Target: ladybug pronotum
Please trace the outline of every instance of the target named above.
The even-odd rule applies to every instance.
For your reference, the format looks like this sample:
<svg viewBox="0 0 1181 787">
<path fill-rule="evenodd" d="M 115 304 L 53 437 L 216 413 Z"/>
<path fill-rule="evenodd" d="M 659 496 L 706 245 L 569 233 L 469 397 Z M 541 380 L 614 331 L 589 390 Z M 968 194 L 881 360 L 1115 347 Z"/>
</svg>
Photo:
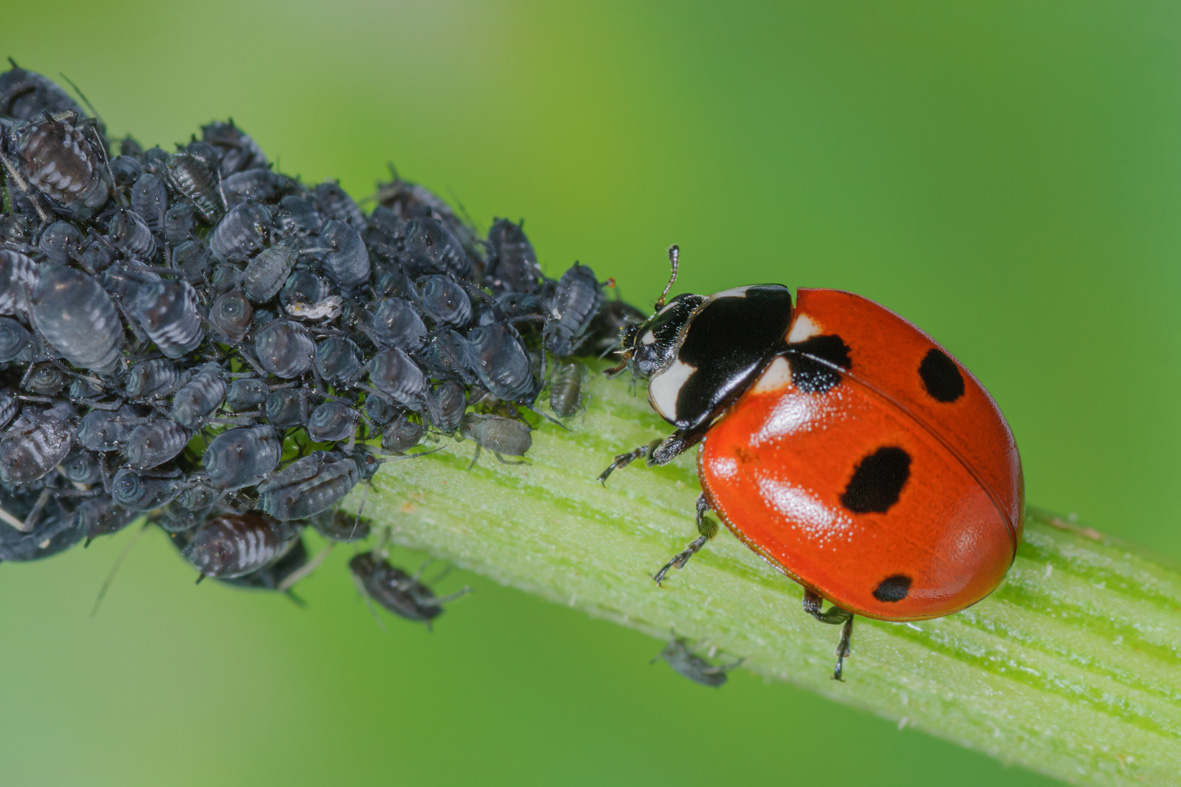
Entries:
<svg viewBox="0 0 1181 787">
<path fill-rule="evenodd" d="M 999 585 L 1013 560 L 1023 530 L 1024 494 L 1021 462 L 1011 430 L 991 396 L 966 369 L 930 337 L 902 317 L 856 294 L 826 289 L 798 289 L 794 306 L 790 290 L 780 285 L 746 286 L 710 295 L 682 294 L 665 303 L 677 273 L 676 246 L 669 248 L 672 276 L 649 319 L 622 332 L 623 362 L 610 373 L 628 368 L 647 381 L 652 409 L 677 428 L 672 435 L 618 456 L 599 479 L 639 458 L 660 466 L 700 443 L 698 469 L 703 491 L 697 502 L 698 537 L 655 575 L 658 584 L 672 567 L 680 568 L 718 532 L 706 513 L 713 511 L 743 542 L 804 588 L 803 610 L 822 622 L 843 625 L 833 677 L 841 679 L 855 615 L 889 621 L 913 621 L 949 615 L 980 601 Z"/>
</svg>

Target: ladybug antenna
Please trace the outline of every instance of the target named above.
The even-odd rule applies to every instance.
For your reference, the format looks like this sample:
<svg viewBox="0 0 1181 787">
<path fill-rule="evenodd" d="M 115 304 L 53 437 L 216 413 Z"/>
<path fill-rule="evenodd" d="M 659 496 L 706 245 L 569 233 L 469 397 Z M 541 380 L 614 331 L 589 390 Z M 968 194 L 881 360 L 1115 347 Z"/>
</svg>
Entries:
<svg viewBox="0 0 1181 787">
<path fill-rule="evenodd" d="M 679 248 L 675 243 L 668 248 L 668 255 L 672 270 L 670 278 L 658 300 L 655 305 L 655 311 L 659 311 L 664 307 L 667 296 L 677 277 L 679 254 Z"/>
</svg>

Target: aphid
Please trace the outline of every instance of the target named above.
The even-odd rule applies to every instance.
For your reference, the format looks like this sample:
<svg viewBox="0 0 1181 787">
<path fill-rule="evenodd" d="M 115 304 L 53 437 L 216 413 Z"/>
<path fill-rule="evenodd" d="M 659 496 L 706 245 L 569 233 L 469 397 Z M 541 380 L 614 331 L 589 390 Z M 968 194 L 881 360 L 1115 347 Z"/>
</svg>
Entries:
<svg viewBox="0 0 1181 787">
<path fill-rule="evenodd" d="M 197 157 L 185 152 L 179 152 L 168 158 L 166 169 L 166 178 L 168 185 L 183 198 L 193 204 L 196 211 L 207 224 L 214 224 L 225 212 L 225 207 L 217 188 L 216 175 L 204 161 Z"/>
<path fill-rule="evenodd" d="M 429 391 L 426 397 L 426 416 L 434 427 L 440 431 L 449 434 L 455 432 L 459 427 L 467 406 L 466 392 L 463 386 L 453 381 L 445 381 L 438 384 L 433 390 Z"/>
<path fill-rule="evenodd" d="M 41 559 L 57 554 L 77 544 L 83 537 L 83 533 L 76 528 L 72 512 L 59 500 L 51 501 L 30 530 L 26 531 L 16 527 L 14 523 L 21 523 L 33 509 L 39 494 L 17 490 L 9 490 L 0 485 L 0 512 L 6 515 L 0 523 L 0 562 L 22 562 Z"/>
<path fill-rule="evenodd" d="M 59 471 L 64 478 L 71 483 L 83 487 L 99 483 L 102 479 L 103 468 L 100 455 L 75 444 L 69 455 L 59 464 Z"/>
<path fill-rule="evenodd" d="M 6 317 L 0 317 L 0 365 L 15 361 L 24 362 L 31 360 L 31 336 L 29 332 L 19 321 Z"/>
<path fill-rule="evenodd" d="M 572 359 L 563 361 L 558 365 L 554 373 L 550 388 L 550 406 L 559 417 L 568 418 L 577 414 L 584 409 L 582 387 L 585 376 L 585 366 L 580 360 Z"/>
<path fill-rule="evenodd" d="M 85 117 L 82 109 L 61 87 L 42 75 L 20 68 L 9 58 L 12 68 L 0 75 L 0 116 L 32 123 L 46 114 L 53 115 L 72 113 L 80 117 Z"/>
<path fill-rule="evenodd" d="M 33 320 L 40 334 L 72 364 L 102 374 L 112 372 L 120 361 L 123 342 L 123 327 L 113 301 L 97 280 L 85 273 L 65 266 L 50 263 L 39 266 L 40 278 L 33 292 L 31 307 Z"/>
<path fill-rule="evenodd" d="M 469 351 L 466 340 L 458 333 L 448 328 L 433 334 L 425 351 L 422 355 L 425 365 L 429 370 L 432 378 L 457 380 L 466 384 L 473 384 L 479 379 L 469 368 Z"/>
<path fill-rule="evenodd" d="M 197 529 L 183 552 L 184 557 L 205 576 L 232 578 L 247 575 L 277 560 L 293 545 L 299 535 L 301 528 L 255 512 L 240 514 L 230 513 L 212 518 Z"/>
<path fill-rule="evenodd" d="M 333 287 L 329 281 L 306 268 L 298 268 L 290 273 L 279 292 L 280 303 L 286 307 L 294 303 L 313 304 L 331 296 L 333 292 Z"/>
<path fill-rule="evenodd" d="M 348 542 L 365 540 L 370 536 L 371 526 L 367 519 L 346 514 L 340 511 L 334 511 L 318 515 L 309 519 L 309 524 L 324 538 L 332 542 Z"/>
<path fill-rule="evenodd" d="M 43 364 L 30 367 L 22 380 L 22 388 L 26 393 L 43 397 L 55 397 L 65 389 L 67 384 L 66 374 L 60 369 L 50 364 Z"/>
<path fill-rule="evenodd" d="M 402 454 L 419 444 L 425 432 L 424 425 L 412 420 L 404 413 L 395 417 L 382 432 L 381 441 L 381 446 L 384 451 L 395 454 Z"/>
<path fill-rule="evenodd" d="M 36 289 L 40 276 L 39 265 L 23 253 L 10 249 L 0 248 L 0 315 L 18 315 L 26 313 L 29 308 L 28 297 Z"/>
<path fill-rule="evenodd" d="M 986 597 L 1001 581 L 1011 564 L 1022 533 L 1024 508 L 1021 463 L 1010 429 L 992 399 L 972 375 L 924 333 L 903 318 L 860 296 L 835 290 L 799 289 L 793 306 L 791 293 L 780 285 L 743 286 L 706 297 L 681 295 L 666 305 L 664 297 L 676 276 L 677 250 L 669 249 L 674 272 L 651 317 L 624 332 L 624 366 L 649 379 L 649 400 L 654 410 L 677 428 L 672 436 L 619 456 L 600 477 L 639 458 L 660 466 L 701 442 L 698 465 L 703 491 L 698 503 L 698 537 L 656 574 L 657 582 L 684 564 L 714 536 L 718 527 L 703 515 L 715 510 L 730 529 L 786 575 L 805 585 L 804 611 L 822 622 L 842 625 L 833 678 L 841 679 L 855 615 L 895 621 L 928 619 L 954 613 Z"/>
<path fill-rule="evenodd" d="M 357 230 L 365 229 L 366 223 L 364 215 L 353 199 L 335 182 L 326 181 L 314 187 L 313 200 L 318 210 L 328 219 L 343 222 Z"/>
<path fill-rule="evenodd" d="M 124 406 L 116 410 L 92 409 L 81 418 L 77 432 L 77 439 L 80 444 L 89 450 L 103 453 L 119 450 L 129 438 L 132 429 L 142 420 L 132 406 Z"/>
<path fill-rule="evenodd" d="M 208 277 L 213 261 L 212 257 L 204 243 L 197 241 L 184 241 L 172 251 L 170 262 L 173 269 L 179 272 L 182 278 L 190 284 L 197 286 L 203 283 Z"/>
<path fill-rule="evenodd" d="M 727 673 L 741 665 L 745 659 L 741 659 L 729 665 L 714 665 L 705 659 L 693 653 L 684 639 L 675 637 L 659 654 L 659 658 L 663 660 L 677 673 L 698 684 L 718 688 L 728 680 Z"/>
<path fill-rule="evenodd" d="M 530 403 L 537 397 L 538 385 L 533 375 L 532 362 L 520 335 L 510 326 L 500 322 L 475 328 L 470 331 L 464 346 L 467 365 L 478 377 L 486 389 L 495 396 L 505 401 L 524 403 Z"/>
<path fill-rule="evenodd" d="M 272 246 L 259 253 L 245 268 L 242 279 L 242 288 L 248 299 L 255 303 L 265 303 L 275 296 L 286 281 L 298 255 L 294 250 L 286 246 Z"/>
<path fill-rule="evenodd" d="M 307 390 L 297 388 L 273 390 L 267 397 L 264 406 L 264 415 L 270 424 L 279 429 L 297 428 L 305 425 L 309 416 L 309 407 Z"/>
<path fill-rule="evenodd" d="M 6 243 L 17 246 L 23 246 L 31 242 L 33 236 L 29 221 L 24 215 L 0 214 L 0 242 Z M 5 131 L 0 126 L 0 138 Z M 17 210 L 21 209 L 18 205 L 13 205 Z"/>
<path fill-rule="evenodd" d="M 247 202 L 231 208 L 213 229 L 208 238 L 209 249 L 218 261 L 244 262 L 261 250 L 267 243 L 272 226 L 270 212 L 265 206 Z"/>
<path fill-rule="evenodd" d="M 173 398 L 171 413 L 176 422 L 190 429 L 199 429 L 204 420 L 213 414 L 223 404 L 226 388 L 222 367 L 214 361 L 201 366 L 177 391 Z"/>
<path fill-rule="evenodd" d="M 99 536 L 112 534 L 123 529 L 141 516 L 140 512 L 126 509 L 114 504 L 110 499 L 104 496 L 86 498 L 80 501 L 73 513 L 72 526 L 85 536 L 87 546 L 90 541 Z"/>
<path fill-rule="evenodd" d="M 646 315 L 638 309 L 620 300 L 611 300 L 604 303 L 593 321 L 589 332 L 592 344 L 589 349 L 596 355 L 601 356 L 620 347 L 622 333 L 629 327 L 638 325 L 646 319 Z"/>
<path fill-rule="evenodd" d="M 592 321 L 597 313 L 601 300 L 601 293 L 597 279 L 590 268 L 577 263 L 565 271 L 559 281 L 549 305 L 549 312 L 543 335 L 545 348 L 558 357 L 571 356 L 584 339 Z"/>
<path fill-rule="evenodd" d="M 57 407 L 47 410 L 39 411 L 25 408 L 16 420 L 0 437 L 0 481 L 9 484 L 24 484 L 34 482 L 50 473 L 54 467 L 67 457 L 74 442 L 75 430 L 68 417 L 68 411 Z"/>
<path fill-rule="evenodd" d="M 317 235 L 322 231 L 325 220 L 312 202 L 300 196 L 294 195 L 287 195 L 280 200 L 278 208 L 274 214 L 274 222 L 277 229 L 285 236 L 310 236 Z"/>
<path fill-rule="evenodd" d="M 302 540 L 297 538 L 287 550 L 277 560 L 243 576 L 230 578 L 222 577 L 213 577 L 216 581 L 241 588 L 283 592 L 300 607 L 305 604 L 291 592 L 290 587 L 307 573 L 309 563 L 307 550 Z"/>
<path fill-rule="evenodd" d="M 130 468 L 136 470 L 145 470 L 159 466 L 175 458 L 187 445 L 192 434 L 170 418 L 158 418 L 136 426 L 131 432 L 122 448 L 122 452 Z"/>
<path fill-rule="evenodd" d="M 348 385 L 361 378 L 365 370 L 363 354 L 358 346 L 348 337 L 330 337 L 317 342 L 314 361 L 317 374 L 328 384 L 339 387 Z"/>
<path fill-rule="evenodd" d="M 111 481 L 111 495 L 115 503 L 131 511 L 147 511 L 162 507 L 174 499 L 179 493 L 182 487 L 182 478 L 178 470 L 144 473 L 125 466 L 119 470 Z"/>
<path fill-rule="evenodd" d="M 428 274 L 450 274 L 458 279 L 469 280 L 473 273 L 471 262 L 461 242 L 438 220 L 431 218 L 410 220 L 404 227 L 402 238 L 402 254 L 398 257 L 407 274 L 415 277 Z"/>
<path fill-rule="evenodd" d="M 216 148 L 220 156 L 219 169 L 222 176 L 227 177 L 235 173 L 257 168 L 264 168 L 268 166 L 266 156 L 254 139 L 236 127 L 231 119 L 228 123 L 214 122 L 202 127 L 202 139 Z"/>
<path fill-rule="evenodd" d="M 163 180 L 153 173 L 145 172 L 135 182 L 131 190 L 130 199 L 132 209 L 142 220 L 152 233 L 160 233 L 165 226 L 165 218 L 169 210 L 167 188 Z"/>
<path fill-rule="evenodd" d="M 397 348 L 388 348 L 375 354 L 368 363 L 370 381 L 376 389 L 400 404 L 411 409 L 417 409 L 421 406 L 422 398 L 426 390 L 426 377 L 418 366 L 405 352 Z"/>
<path fill-rule="evenodd" d="M 420 580 L 418 575 L 411 575 L 377 556 L 372 551 L 357 555 L 350 560 L 349 567 L 359 586 L 368 597 L 390 612 L 409 621 L 426 623 L 429 628 L 433 620 L 443 613 L 443 604 L 465 594 L 467 589 L 444 598 L 439 598 Z"/>
<path fill-rule="evenodd" d="M 236 412 L 243 412 L 262 405 L 270 392 L 271 388 L 264 380 L 256 377 L 246 377 L 233 380 L 228 385 L 224 404 L 227 409 Z"/>
<path fill-rule="evenodd" d="M 392 420 L 403 410 L 388 398 L 376 393 L 371 393 L 366 396 L 362 406 L 364 415 L 369 421 L 378 426 L 383 426 Z"/>
<path fill-rule="evenodd" d="M 169 358 L 181 358 L 195 350 L 204 339 L 204 327 L 197 308 L 197 292 L 186 280 L 166 280 L 162 279 L 140 288 L 135 300 L 134 312 L 137 320 L 160 351 Z"/>
<path fill-rule="evenodd" d="M 69 387 L 66 397 L 75 404 L 83 404 L 98 406 L 98 400 L 105 396 L 109 392 L 102 382 L 94 377 L 75 376 Z M 59 373 L 66 374 L 59 369 Z"/>
<path fill-rule="evenodd" d="M 521 226 L 504 219 L 498 219 L 490 227 L 487 242 L 488 254 L 484 279 L 495 293 L 533 293 L 538 289 L 544 278 L 534 250 Z"/>
<path fill-rule="evenodd" d="M 229 429 L 216 436 L 208 445 L 202 459 L 205 472 L 211 484 L 219 489 L 232 490 L 256 485 L 270 474 L 278 465 L 282 450 L 281 441 L 272 426 L 256 426 Z"/>
<path fill-rule="evenodd" d="M 370 273 L 370 261 L 368 251 L 358 231 L 353 227 L 341 221 L 330 220 L 325 225 L 319 237 L 319 243 L 327 249 L 322 255 L 324 272 L 333 283 L 345 290 L 350 290 L 368 281 Z"/>
<path fill-rule="evenodd" d="M 45 228 L 38 240 L 38 248 L 45 256 L 46 261 L 63 265 L 81 256 L 83 241 L 82 233 L 71 223 L 64 221 L 56 221 Z"/>
<path fill-rule="evenodd" d="M 103 206 L 110 196 L 110 190 L 101 165 L 101 158 L 84 132 L 72 124 L 52 119 L 46 119 L 20 129 L 17 133 L 16 151 L 22 170 L 30 185 L 61 205 L 75 207 L 75 213 L 92 212 Z"/>
<path fill-rule="evenodd" d="M 427 334 L 426 326 L 415 308 L 409 301 L 399 298 L 387 298 L 379 302 L 368 324 L 368 334 L 373 342 L 380 348 L 399 348 L 412 352 L 422 347 L 426 340 Z"/>
<path fill-rule="evenodd" d="M 112 217 L 108 225 L 108 239 L 127 256 L 139 260 L 150 260 L 155 257 L 156 249 L 155 240 L 146 222 L 134 210 L 120 209 Z"/>
<path fill-rule="evenodd" d="M 509 463 L 504 459 L 504 455 L 521 457 L 525 454 L 532 444 L 531 433 L 532 428 L 527 422 L 502 416 L 468 413 L 463 416 L 460 425 L 460 432 L 466 437 L 476 442 L 476 451 L 472 461 L 474 467 L 482 448 L 492 451 L 501 463 Z"/>
<path fill-rule="evenodd" d="M 210 308 L 208 320 L 218 338 L 228 344 L 236 346 L 242 342 L 251 327 L 253 316 L 253 308 L 244 293 L 239 290 L 231 290 L 218 296 Z"/>
<path fill-rule="evenodd" d="M 255 353 L 259 364 L 264 370 L 281 378 L 288 379 L 299 377 L 311 368 L 315 351 L 315 344 L 304 325 L 288 320 L 276 319 L 257 331 L 254 344 Z"/>
<path fill-rule="evenodd" d="M 164 216 L 162 230 L 165 241 L 172 246 L 178 246 L 192 238 L 195 224 L 194 209 L 191 203 L 185 202 L 177 202 L 169 207 Z"/>
<path fill-rule="evenodd" d="M 121 189 L 132 187 L 145 171 L 142 163 L 136 157 L 123 154 L 110 159 L 110 169 L 116 186 Z"/>
<path fill-rule="evenodd" d="M 360 480 L 359 469 L 354 459 L 333 452 L 316 451 L 296 460 L 280 470 L 258 487 L 261 496 L 259 506 L 262 511 L 280 520 L 293 520 L 304 519 L 326 511 L 338 505 Z"/>
<path fill-rule="evenodd" d="M 471 320 L 472 316 L 471 302 L 467 294 L 461 286 L 449 278 L 438 275 L 425 277 L 419 281 L 421 290 L 420 303 L 424 315 L 432 320 L 438 325 L 444 325 L 455 328 L 465 327 Z"/>
<path fill-rule="evenodd" d="M 308 419 L 306 426 L 309 438 L 314 442 L 320 443 L 342 441 L 355 437 L 358 414 L 354 409 L 340 402 L 331 401 L 322 403 L 313 410 Z"/>
<path fill-rule="evenodd" d="M 290 178 L 267 169 L 252 169 L 224 177 L 220 188 L 227 205 L 231 207 L 248 202 L 273 204 L 277 203 L 284 192 L 298 188 L 297 182 Z"/>
<path fill-rule="evenodd" d="M 10 389 L 6 388 L 0 388 L 0 430 L 8 425 L 20 410 L 20 401 L 16 393 Z"/>
<path fill-rule="evenodd" d="M 143 401 L 168 395 L 174 391 L 181 381 L 181 373 L 174 362 L 163 359 L 154 359 L 139 362 L 133 365 L 128 373 L 124 393 L 131 401 Z"/>
</svg>

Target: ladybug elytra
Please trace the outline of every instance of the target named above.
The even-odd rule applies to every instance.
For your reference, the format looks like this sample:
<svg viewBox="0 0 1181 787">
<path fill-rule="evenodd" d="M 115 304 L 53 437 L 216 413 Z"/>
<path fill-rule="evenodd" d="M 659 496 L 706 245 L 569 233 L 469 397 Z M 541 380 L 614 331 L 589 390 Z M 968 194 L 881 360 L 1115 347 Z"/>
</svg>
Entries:
<svg viewBox="0 0 1181 787">
<path fill-rule="evenodd" d="M 599 479 L 639 458 L 659 466 L 699 444 L 698 469 L 703 491 L 697 502 L 698 537 L 655 575 L 658 584 L 672 567 L 681 568 L 719 529 L 705 514 L 715 512 L 736 536 L 783 573 L 805 587 L 803 610 L 823 622 L 843 625 L 833 677 L 841 679 L 855 615 L 889 621 L 914 621 L 952 614 L 981 600 L 999 585 L 1014 558 L 1023 529 L 1024 495 L 1021 462 L 1013 436 L 997 405 L 977 380 L 933 339 L 905 319 L 860 295 L 829 289 L 798 289 L 794 305 L 790 291 L 781 285 L 751 285 L 706 296 L 687 294 L 664 300 L 676 277 L 678 250 L 669 248 L 672 276 L 649 319 L 622 332 L 623 362 L 608 373 L 629 369 L 647 379 L 650 405 L 677 429 L 672 435 L 618 456 Z"/>
</svg>

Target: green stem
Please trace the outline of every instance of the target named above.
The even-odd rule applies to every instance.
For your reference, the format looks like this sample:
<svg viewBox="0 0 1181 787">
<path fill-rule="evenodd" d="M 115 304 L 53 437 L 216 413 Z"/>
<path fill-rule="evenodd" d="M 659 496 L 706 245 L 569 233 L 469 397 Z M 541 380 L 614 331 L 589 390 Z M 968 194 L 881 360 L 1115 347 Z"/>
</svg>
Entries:
<svg viewBox="0 0 1181 787">
<path fill-rule="evenodd" d="M 666 639 L 670 630 L 746 658 L 745 667 L 1066 781 L 1098 785 L 1176 785 L 1181 775 L 1181 575 L 1091 532 L 1031 510 L 1024 543 L 1004 584 L 985 601 L 955 616 L 908 625 L 858 619 L 844 684 L 830 679 L 837 628 L 817 624 L 799 609 L 802 590 L 725 532 L 659 588 L 650 575 L 695 536 L 692 507 L 699 488 L 691 457 L 661 469 L 636 466 L 616 472 L 605 489 L 595 478 L 612 456 L 670 431 L 628 384 L 592 375 L 589 411 L 572 421 L 570 433 L 548 424 L 536 429 L 527 465 L 504 465 L 488 452 L 469 470 L 474 445 L 449 442 L 436 454 L 413 461 L 391 462 L 376 479 L 365 512 L 391 527 L 396 543 L 420 549 L 501 582 Z"/>
</svg>

